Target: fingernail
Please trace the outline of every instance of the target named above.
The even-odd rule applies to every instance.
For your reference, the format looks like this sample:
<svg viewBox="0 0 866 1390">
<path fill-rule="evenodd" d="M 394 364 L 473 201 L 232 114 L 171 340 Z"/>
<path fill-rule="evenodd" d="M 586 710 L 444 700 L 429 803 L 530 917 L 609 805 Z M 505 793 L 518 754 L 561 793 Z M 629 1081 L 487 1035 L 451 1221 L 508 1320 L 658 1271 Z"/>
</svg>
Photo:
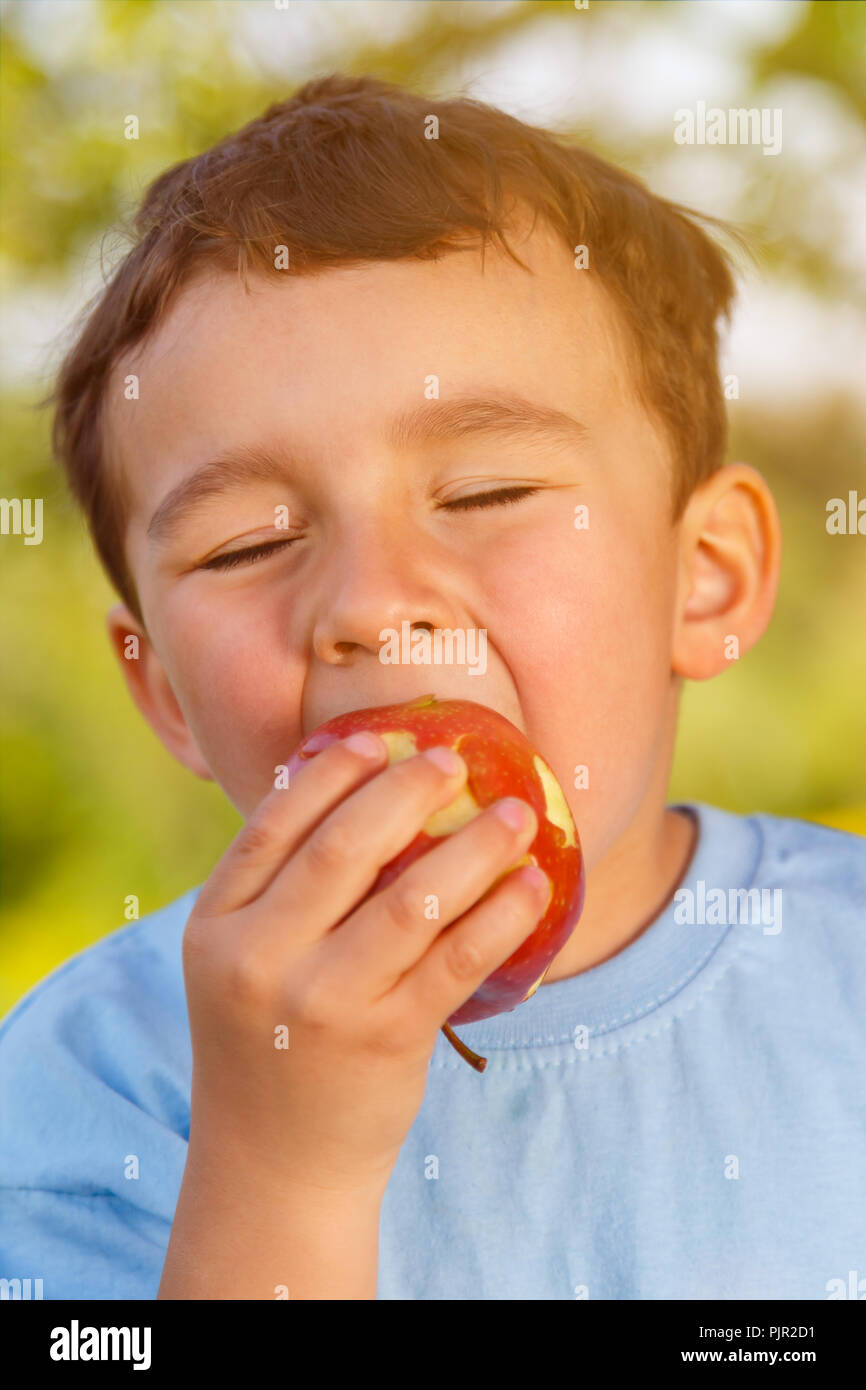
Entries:
<svg viewBox="0 0 866 1390">
<path fill-rule="evenodd" d="M 529 810 L 525 803 L 512 798 L 508 798 L 498 803 L 495 808 L 495 813 L 511 830 L 518 831 L 525 829 L 529 823 Z"/>
<path fill-rule="evenodd" d="M 463 761 L 455 751 L 445 746 L 440 746 L 425 750 L 424 756 L 449 776 L 455 775 L 462 769 Z"/>
<path fill-rule="evenodd" d="M 551 886 L 549 877 L 538 866 L 530 866 L 524 870 L 525 881 L 529 883 L 537 892 L 540 897 L 549 897 L 550 886 Z"/>
<path fill-rule="evenodd" d="M 385 746 L 382 740 L 370 732 L 361 732 L 349 736 L 345 741 L 345 746 L 352 752 L 369 759 L 377 759 L 381 758 Z"/>
</svg>

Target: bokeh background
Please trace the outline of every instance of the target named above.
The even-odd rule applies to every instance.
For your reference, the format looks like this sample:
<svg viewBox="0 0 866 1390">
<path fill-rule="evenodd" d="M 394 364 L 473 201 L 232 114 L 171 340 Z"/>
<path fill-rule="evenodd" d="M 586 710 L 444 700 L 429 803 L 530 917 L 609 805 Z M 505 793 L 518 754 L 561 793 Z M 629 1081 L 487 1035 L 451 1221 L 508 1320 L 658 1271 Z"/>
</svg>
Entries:
<svg viewBox="0 0 866 1390">
<path fill-rule="evenodd" d="M 0 233 L 3 320 L 2 495 L 45 499 L 43 544 L 1 537 L 5 676 L 2 704 L 0 1014 L 59 962 L 123 923 L 125 899 L 134 893 L 144 916 L 204 879 L 240 822 L 219 791 L 176 766 L 134 710 L 104 636 L 104 615 L 112 599 L 50 454 L 48 412 L 37 410 L 79 312 L 127 247 L 117 226 L 162 169 L 205 148 L 313 75 L 335 70 L 372 73 L 438 96 L 463 92 L 569 134 L 641 176 L 659 193 L 736 222 L 751 236 L 756 261 L 743 263 L 738 308 L 725 342 L 724 371 L 738 377 L 739 397 L 730 401 L 731 457 L 757 465 L 775 490 L 786 536 L 781 591 L 772 627 L 758 647 L 719 678 L 687 688 L 670 799 L 702 799 L 739 812 L 762 810 L 866 832 L 866 536 L 827 534 L 827 499 L 866 491 L 862 381 L 866 352 L 866 82 L 866 5 L 825 0 L 591 0 L 585 11 L 566 0 L 355 0 L 249 0 L 4 0 L 0 73 L 3 172 Z M 765 156 L 760 146 L 676 145 L 674 111 L 705 105 L 782 109 L 782 152 Z M 132 112 L 141 120 L 140 140 L 125 140 L 123 119 Z"/>
</svg>

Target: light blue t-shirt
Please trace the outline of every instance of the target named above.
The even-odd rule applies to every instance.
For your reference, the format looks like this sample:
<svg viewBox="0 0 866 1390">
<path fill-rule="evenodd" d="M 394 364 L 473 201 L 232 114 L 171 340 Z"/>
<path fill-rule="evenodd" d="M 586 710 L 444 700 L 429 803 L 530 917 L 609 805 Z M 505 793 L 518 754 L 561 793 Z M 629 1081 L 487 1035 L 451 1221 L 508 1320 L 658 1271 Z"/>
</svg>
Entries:
<svg viewBox="0 0 866 1390">
<path fill-rule="evenodd" d="M 396 1163 L 382 1205 L 378 1296 L 383 1299 L 821 1299 L 866 1295 L 866 839 L 770 814 L 740 817 L 703 804 L 687 804 L 699 822 L 699 842 L 679 892 L 631 945 L 597 968 L 541 988 L 515 1011 L 457 1029 L 469 1046 L 489 1059 L 483 1075 L 471 1069 L 439 1034 L 423 1103 Z M 41 1279 L 44 1299 L 155 1299 L 184 1167 L 189 1129 L 191 1058 L 180 943 L 196 890 L 159 912 L 119 930 L 67 962 L 25 996 L 0 1024 L 0 1278 Z"/>
</svg>

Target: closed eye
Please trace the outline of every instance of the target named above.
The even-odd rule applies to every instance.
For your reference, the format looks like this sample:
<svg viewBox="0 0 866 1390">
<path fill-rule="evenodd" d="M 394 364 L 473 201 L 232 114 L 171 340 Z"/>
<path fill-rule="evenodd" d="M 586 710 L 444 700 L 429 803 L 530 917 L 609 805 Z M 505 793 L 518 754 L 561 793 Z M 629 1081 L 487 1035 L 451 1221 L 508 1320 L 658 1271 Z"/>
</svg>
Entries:
<svg viewBox="0 0 866 1390">
<path fill-rule="evenodd" d="M 527 496 L 531 495 L 539 490 L 536 486 L 524 485 L 516 487 L 495 489 L 489 492 L 471 494 L 454 500 L 448 503 L 442 504 L 444 508 L 455 510 L 465 510 L 478 507 L 485 507 L 516 502 Z"/>
<path fill-rule="evenodd" d="M 222 553 L 204 562 L 199 568 L 226 570 L 236 566 L 253 564 L 294 543 L 297 538 L 287 538 L 276 541 L 264 542 L 254 546 Z M 484 493 L 476 493 L 441 504 L 440 509 L 457 510 L 466 510 L 514 503 L 538 491 L 538 487 L 526 485 L 512 488 L 503 488 Z"/>
<path fill-rule="evenodd" d="M 205 569 L 227 569 L 239 565 L 246 565 L 254 563 L 281 549 L 294 543 L 295 538 L 283 538 L 277 541 L 264 542 L 255 546 L 222 553 L 201 564 L 198 568 Z"/>
</svg>

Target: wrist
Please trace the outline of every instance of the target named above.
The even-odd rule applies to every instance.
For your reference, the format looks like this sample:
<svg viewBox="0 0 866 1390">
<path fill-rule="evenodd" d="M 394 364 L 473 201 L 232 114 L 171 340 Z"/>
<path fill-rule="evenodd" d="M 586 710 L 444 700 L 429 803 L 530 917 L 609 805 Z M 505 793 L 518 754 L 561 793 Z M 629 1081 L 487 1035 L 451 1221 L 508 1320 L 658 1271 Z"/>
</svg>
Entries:
<svg viewBox="0 0 866 1390">
<path fill-rule="evenodd" d="M 200 1123 L 190 1128 L 185 1177 L 199 1189 L 208 1188 L 227 1195 L 234 1191 L 246 1205 L 252 1200 L 264 1208 L 277 1202 L 283 1211 L 290 1205 L 311 1215 L 321 1211 L 323 1217 L 333 1216 L 335 1212 L 377 1208 L 381 1205 L 393 1165 L 371 1174 L 338 1173 L 324 1169 L 322 1165 L 287 1151 L 284 1145 L 261 1136 L 250 1136 L 231 1126 Z"/>
</svg>

